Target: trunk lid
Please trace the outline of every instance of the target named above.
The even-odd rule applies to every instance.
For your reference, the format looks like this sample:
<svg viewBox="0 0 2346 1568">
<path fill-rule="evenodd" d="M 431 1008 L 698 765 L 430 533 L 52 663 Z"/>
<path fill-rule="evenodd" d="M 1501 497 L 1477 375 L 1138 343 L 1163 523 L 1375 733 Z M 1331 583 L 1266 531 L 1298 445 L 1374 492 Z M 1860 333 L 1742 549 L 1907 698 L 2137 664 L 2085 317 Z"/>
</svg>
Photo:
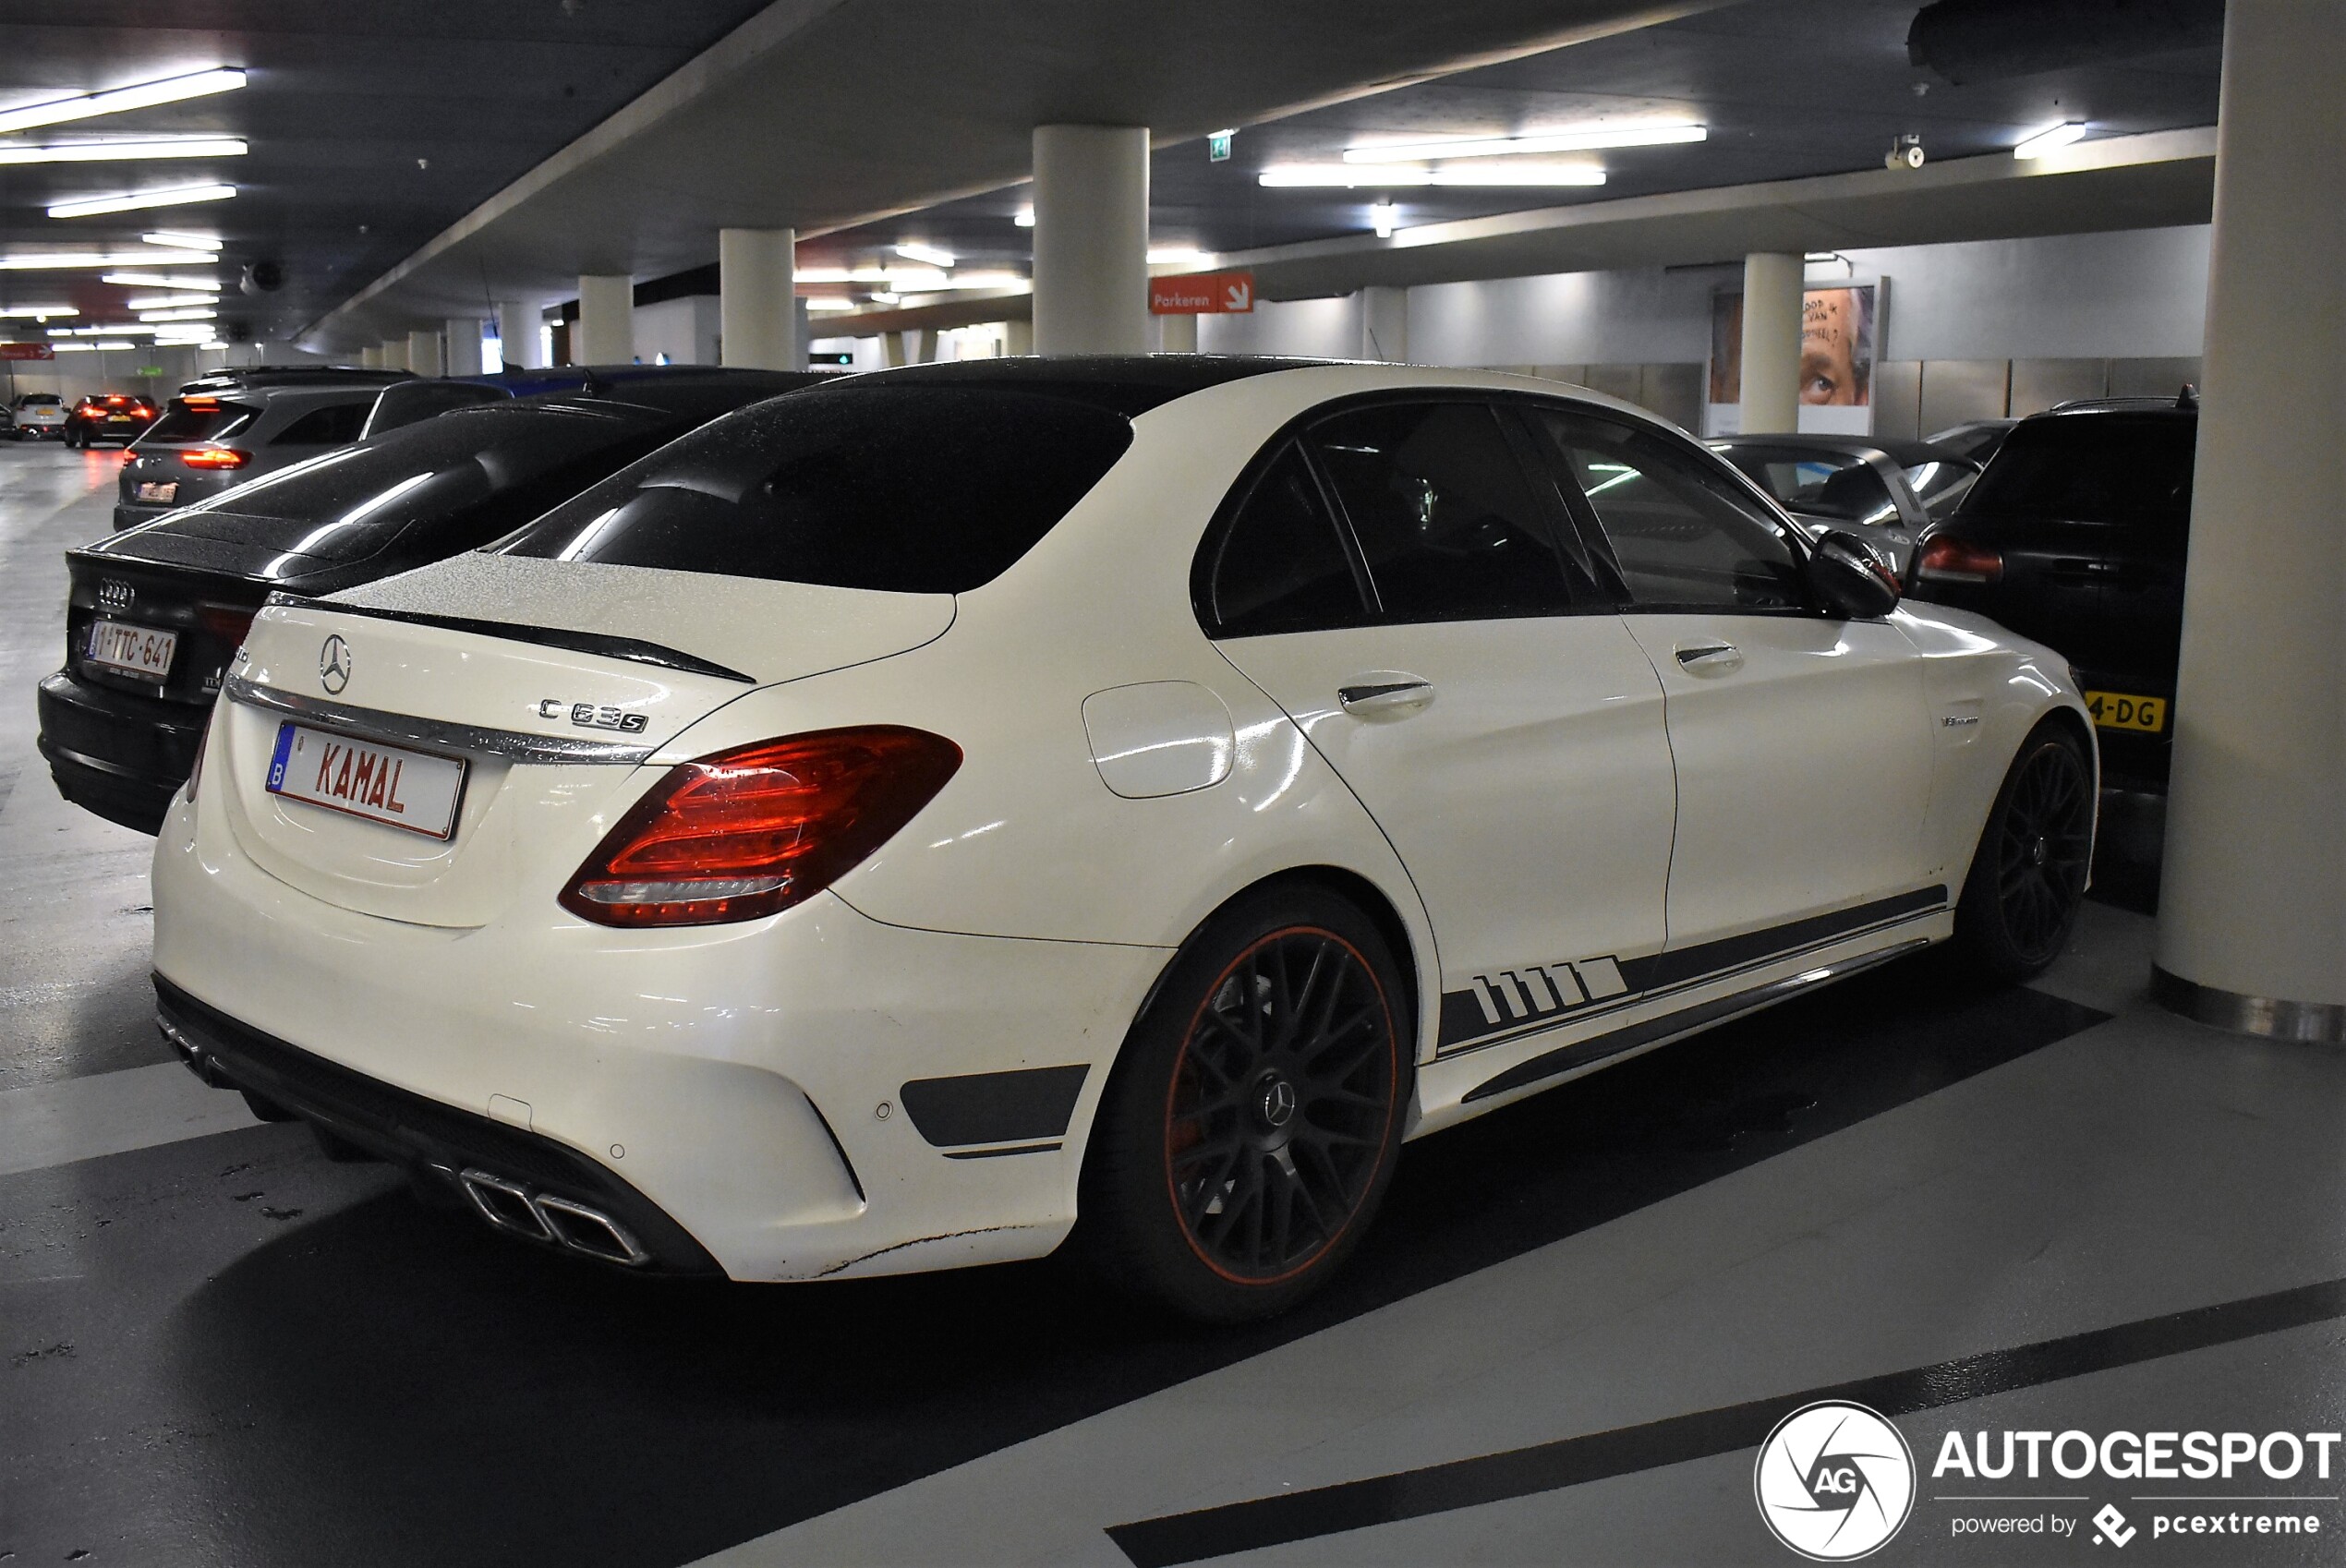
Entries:
<svg viewBox="0 0 2346 1568">
<path fill-rule="evenodd" d="M 323 600 L 277 599 L 259 616 L 225 689 L 225 715 L 205 762 L 200 794 L 220 790 L 220 812 L 240 850 L 267 873 L 315 898 L 356 911 L 431 926 L 484 925 L 520 896 L 543 896 L 568 873 L 654 775 L 684 756 L 664 751 L 692 724 L 752 690 L 905 652 L 941 636 L 954 618 L 951 596 L 889 594 L 559 561 L 471 555 Z M 333 791 L 304 764 L 269 789 L 282 738 L 321 768 L 356 743 L 414 766 L 409 794 L 462 764 L 450 833 L 440 838 L 287 793 Z M 353 805 L 380 816 L 385 802 L 353 798 Z"/>
</svg>

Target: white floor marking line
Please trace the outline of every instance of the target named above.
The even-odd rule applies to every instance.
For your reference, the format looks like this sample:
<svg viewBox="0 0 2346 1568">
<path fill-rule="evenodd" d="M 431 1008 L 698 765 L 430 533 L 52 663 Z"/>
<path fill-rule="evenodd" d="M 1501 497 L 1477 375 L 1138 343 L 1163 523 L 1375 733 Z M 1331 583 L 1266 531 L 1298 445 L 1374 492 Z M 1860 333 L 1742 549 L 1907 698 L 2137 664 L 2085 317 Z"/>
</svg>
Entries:
<svg viewBox="0 0 2346 1568">
<path fill-rule="evenodd" d="M 176 1061 L 0 1092 L 0 1175 L 16 1174 L 258 1125 L 237 1093 L 208 1088 Z"/>
</svg>

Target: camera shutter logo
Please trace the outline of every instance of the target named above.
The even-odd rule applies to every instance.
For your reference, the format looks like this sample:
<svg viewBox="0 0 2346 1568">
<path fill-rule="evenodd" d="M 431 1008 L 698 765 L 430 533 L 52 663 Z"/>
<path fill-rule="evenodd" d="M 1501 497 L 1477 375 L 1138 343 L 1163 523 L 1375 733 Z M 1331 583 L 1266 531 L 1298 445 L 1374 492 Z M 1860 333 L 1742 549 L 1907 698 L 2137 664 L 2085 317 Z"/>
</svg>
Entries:
<svg viewBox="0 0 2346 1568">
<path fill-rule="evenodd" d="M 322 644 L 320 656 L 319 670 L 321 686 L 330 694 L 339 694 L 345 689 L 352 672 L 352 656 L 348 644 L 338 634 L 332 634 Z"/>
<path fill-rule="evenodd" d="M 1875 1410 L 1847 1402 L 1823 1401 L 1798 1409 L 1780 1421 L 1761 1446 L 1754 1473 L 1755 1500 L 1764 1523 L 1786 1548 L 1814 1562 L 1846 1562 L 1868 1556 L 1895 1536 L 1910 1514 L 1916 1489 L 1916 1469 L 1912 1453 L 1897 1428 Z"/>
</svg>

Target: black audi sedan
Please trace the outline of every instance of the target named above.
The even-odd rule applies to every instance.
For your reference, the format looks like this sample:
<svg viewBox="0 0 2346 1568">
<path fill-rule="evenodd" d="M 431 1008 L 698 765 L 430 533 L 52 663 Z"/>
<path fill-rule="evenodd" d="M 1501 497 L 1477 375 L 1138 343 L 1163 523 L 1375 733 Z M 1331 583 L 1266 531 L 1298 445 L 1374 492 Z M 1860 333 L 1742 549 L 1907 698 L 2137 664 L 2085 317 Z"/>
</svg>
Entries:
<svg viewBox="0 0 2346 1568">
<path fill-rule="evenodd" d="M 2076 669 L 2098 728 L 2105 785 L 2163 792 L 2169 772 L 2197 413 L 2189 388 L 2177 400 L 2107 399 L 2070 404 L 2018 422 L 1953 513 L 1929 529 L 1918 543 L 1909 595 L 1917 599 L 1975 609 L 2062 653 Z"/>
<path fill-rule="evenodd" d="M 323 595 L 442 559 L 493 540 L 708 419 L 822 379 L 812 374 L 696 368 L 629 382 L 622 396 L 555 393 L 454 410 L 297 463 L 67 554 L 70 576 L 66 664 L 38 686 L 39 746 L 64 797 L 110 820 L 151 834 L 191 769 L 208 712 L 246 629 L 271 592 Z"/>
</svg>

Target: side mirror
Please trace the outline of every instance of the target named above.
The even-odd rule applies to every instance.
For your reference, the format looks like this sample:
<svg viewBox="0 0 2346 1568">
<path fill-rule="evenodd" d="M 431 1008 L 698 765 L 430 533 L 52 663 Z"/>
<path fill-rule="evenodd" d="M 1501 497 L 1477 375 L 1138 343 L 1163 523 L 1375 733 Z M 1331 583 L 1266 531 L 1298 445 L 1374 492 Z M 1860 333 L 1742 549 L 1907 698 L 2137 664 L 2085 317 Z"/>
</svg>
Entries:
<svg viewBox="0 0 2346 1568">
<path fill-rule="evenodd" d="M 1836 613 L 1847 619 L 1869 619 L 1888 614 L 1899 602 L 1903 591 L 1895 574 L 1862 538 L 1848 531 L 1835 529 L 1819 536 L 1809 555 L 1807 575 L 1811 589 Z"/>
</svg>

